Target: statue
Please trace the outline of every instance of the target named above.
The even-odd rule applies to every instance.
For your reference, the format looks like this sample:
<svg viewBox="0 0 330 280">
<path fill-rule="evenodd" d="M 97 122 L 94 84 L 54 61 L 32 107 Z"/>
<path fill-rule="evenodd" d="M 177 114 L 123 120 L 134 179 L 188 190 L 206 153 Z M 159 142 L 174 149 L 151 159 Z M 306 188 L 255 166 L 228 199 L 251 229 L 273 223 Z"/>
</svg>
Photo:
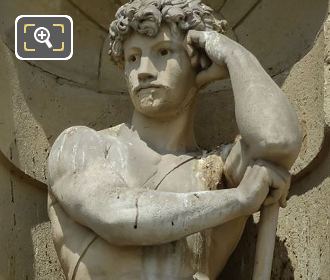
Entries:
<svg viewBox="0 0 330 280">
<path fill-rule="evenodd" d="M 53 145 L 49 159 L 49 215 L 52 225 L 54 243 L 67 279 L 216 279 L 239 241 L 248 216 L 259 210 L 261 206 L 277 203 L 284 207 L 290 182 L 289 169 L 297 157 L 301 143 L 301 138 L 297 118 L 286 97 L 264 70 L 254 56 L 242 46 L 223 35 L 226 23 L 212 16 L 212 9 L 197 0 L 132 0 L 120 8 L 110 26 L 110 55 L 113 61 L 125 71 L 130 96 L 135 108 L 131 123 L 99 131 L 80 126 L 67 129 L 61 134 Z M 234 91 L 236 119 L 240 133 L 235 142 L 208 153 L 201 151 L 195 140 L 193 128 L 193 119 L 198 91 L 210 82 L 229 77 Z"/>
</svg>

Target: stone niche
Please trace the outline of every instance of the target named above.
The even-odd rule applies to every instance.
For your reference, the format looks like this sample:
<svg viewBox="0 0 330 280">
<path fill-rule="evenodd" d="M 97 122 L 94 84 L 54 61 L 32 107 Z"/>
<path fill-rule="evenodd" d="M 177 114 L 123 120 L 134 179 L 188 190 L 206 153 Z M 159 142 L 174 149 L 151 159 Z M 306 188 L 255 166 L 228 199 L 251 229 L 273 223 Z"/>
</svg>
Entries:
<svg viewBox="0 0 330 280">
<path fill-rule="evenodd" d="M 117 8 L 127 1 L 119 0 L 65 0 L 43 1 L 3 0 L 0 4 L 0 159 L 0 241 L 0 279 L 64 279 L 51 241 L 46 208 L 47 178 L 45 167 L 50 147 L 61 131 L 70 126 L 83 125 L 98 129 L 114 126 L 129 119 L 132 111 L 123 76 L 110 62 L 107 53 L 107 28 Z M 240 43 L 256 55 L 264 67 L 288 96 L 299 115 L 304 137 L 303 146 L 298 159 L 291 171 L 294 175 L 287 208 L 281 209 L 271 279 L 329 279 L 330 271 L 330 169 L 329 133 L 330 117 L 330 20 L 327 21 L 329 4 L 327 0 L 312 1 L 308 0 L 210 0 L 205 2 L 214 8 L 219 17 L 225 18 L 229 24 L 228 36 Z M 20 14 L 66 14 L 72 16 L 74 23 L 74 57 L 68 61 L 19 61 L 14 54 L 14 20 Z M 230 80 L 212 84 L 201 93 L 195 127 L 199 144 L 208 151 L 222 143 L 232 142 L 237 133 Z M 249 279 L 252 272 L 256 230 L 257 214 L 249 222 L 243 238 L 220 279 Z"/>
</svg>

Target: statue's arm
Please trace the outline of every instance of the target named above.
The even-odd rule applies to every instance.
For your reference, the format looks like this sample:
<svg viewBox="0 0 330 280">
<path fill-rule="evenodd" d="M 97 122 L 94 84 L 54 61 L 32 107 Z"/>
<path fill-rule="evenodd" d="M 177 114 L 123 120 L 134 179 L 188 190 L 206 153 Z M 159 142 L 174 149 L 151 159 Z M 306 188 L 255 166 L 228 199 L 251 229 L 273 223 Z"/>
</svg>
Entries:
<svg viewBox="0 0 330 280">
<path fill-rule="evenodd" d="M 292 166 L 299 152 L 301 144 L 301 136 L 297 117 L 295 112 L 284 93 L 282 91 L 262 67 L 253 54 L 252 54 L 242 46 L 225 36 L 214 32 L 203 32 L 193 31 L 188 34 L 188 42 L 193 45 L 197 45 L 204 48 L 209 57 L 212 61 L 213 65 L 201 73 L 198 78 L 203 85 L 207 82 L 207 76 L 217 78 L 216 72 L 223 75 L 225 65 L 229 73 L 234 93 L 236 121 L 240 132 L 241 138 L 235 145 L 228 160 L 233 160 L 233 154 L 236 162 L 235 168 L 242 167 L 238 173 L 236 169 L 236 185 L 244 175 L 245 169 L 250 160 L 261 159 L 269 161 L 288 169 Z"/>
<path fill-rule="evenodd" d="M 244 144 L 249 151 L 247 152 L 254 158 L 260 158 L 274 162 L 284 167 L 290 168 L 297 156 L 300 149 L 301 139 L 297 117 L 295 112 L 284 93 L 264 70 L 256 58 L 247 50 L 233 41 L 232 51 L 226 57 L 225 62 L 228 68 L 234 92 L 236 121 Z"/>
<path fill-rule="evenodd" d="M 144 190 L 139 188 L 128 188 L 121 175 L 111 169 L 106 161 L 94 154 L 98 146 L 91 147 L 88 143 L 95 135 L 90 136 L 89 133 L 83 133 L 83 139 L 87 140 L 86 148 L 80 150 L 73 145 L 75 136 L 65 134 L 66 140 L 73 142 L 66 145 L 62 136 L 55 144 L 49 159 L 50 190 L 67 214 L 77 222 L 89 228 L 106 240 L 110 243 L 118 245 L 150 245 L 170 242 L 199 231 L 219 225 L 237 217 L 250 214 L 258 209 L 268 193 L 268 189 L 274 179 L 280 177 L 264 164 L 256 164 L 249 169 L 239 187 L 235 189 L 189 193 L 175 193 Z M 94 162 L 90 164 L 79 164 L 71 157 L 73 152 L 75 159 L 85 159 L 91 156 L 87 153 L 93 153 Z M 285 182 L 279 178 L 276 184 L 280 187 L 285 187 Z"/>
</svg>

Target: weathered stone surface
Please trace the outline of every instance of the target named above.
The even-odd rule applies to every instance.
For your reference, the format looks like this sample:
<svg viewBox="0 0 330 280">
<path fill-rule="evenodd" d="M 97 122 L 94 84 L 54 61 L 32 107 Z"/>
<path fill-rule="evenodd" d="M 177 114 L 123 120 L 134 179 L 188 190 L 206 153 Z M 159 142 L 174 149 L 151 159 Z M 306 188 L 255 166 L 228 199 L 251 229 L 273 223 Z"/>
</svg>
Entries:
<svg viewBox="0 0 330 280">
<path fill-rule="evenodd" d="M 43 280 L 50 280 L 48 279 L 57 280 L 64 280 L 65 278 L 60 264 L 57 257 L 52 238 L 50 223 L 49 221 L 38 224 L 31 229 L 31 233 L 34 255 L 34 279 Z"/>
<path fill-rule="evenodd" d="M 50 235 L 47 213 L 46 208 L 47 203 L 46 197 L 47 195 L 46 190 L 37 187 L 35 181 L 20 177 L 16 172 L 12 170 L 1 153 L 0 158 L 0 222 L 1 226 L 0 235 L 0 278 L 5 280 L 10 279 L 14 280 L 27 279 L 52 279 L 60 280 L 62 273 L 54 248 Z"/>
<path fill-rule="evenodd" d="M 204 149 L 211 150 L 224 143 L 232 143 L 238 133 L 237 126 L 235 120 L 234 103 L 232 91 L 222 91 L 213 93 L 206 92 L 201 94 L 197 107 L 197 112 L 195 118 L 195 126 L 197 142 Z"/>
<path fill-rule="evenodd" d="M 215 11 L 219 11 L 227 1 L 228 0 L 204 0 L 206 1 L 202 1 L 206 4 L 212 7 Z"/>
<path fill-rule="evenodd" d="M 329 223 L 330 215 L 330 178 L 328 177 L 328 167 L 330 163 L 330 155 L 328 154 L 327 158 L 318 169 L 313 171 L 313 174 L 298 184 L 292 187 L 292 196 L 289 201 L 287 209 L 281 210 L 277 235 L 286 247 L 288 252 L 287 258 L 293 268 L 291 272 L 285 270 L 286 263 L 284 258 L 278 253 L 277 260 L 275 267 L 277 263 L 277 270 L 273 271 L 274 279 L 328 279 L 330 272 L 330 245 L 329 241 L 330 235 L 330 227 Z"/>
<path fill-rule="evenodd" d="M 0 46 L 2 55 L 0 59 L 2 65 L 0 69 L 1 89 L 2 94 L 0 105 L 3 112 L 0 116 L 0 127 L 1 131 L 0 146 L 1 151 L 18 167 L 24 172 L 41 181 L 45 182 L 46 178 L 45 169 L 50 145 L 62 130 L 73 125 L 85 125 L 99 129 L 117 124 L 125 121 L 129 118 L 130 106 L 127 95 L 115 94 L 99 94 L 58 78 L 22 61 L 18 61 L 7 47 L 2 44 Z"/>
<path fill-rule="evenodd" d="M 277 74 L 289 68 L 297 61 L 312 47 L 315 38 L 326 16 L 328 1 L 324 0 L 317 1 L 301 0 L 286 1 L 284 0 L 277 1 L 265 0 L 260 2 L 249 15 L 235 30 L 239 42 L 256 55 L 266 70 L 272 75 Z"/>
<path fill-rule="evenodd" d="M 308 54 L 295 64 L 289 72 L 282 86 L 283 91 L 286 93 L 290 100 L 294 105 L 299 117 L 303 135 L 303 144 L 298 158 L 292 170 L 294 174 L 296 174 L 303 169 L 317 156 L 321 149 L 324 137 L 324 126 L 325 126 L 323 109 L 323 95 L 324 91 L 323 87 L 324 79 L 323 58 L 324 54 L 324 33 L 321 31 L 315 44 Z"/>
<path fill-rule="evenodd" d="M 324 89 L 324 108 L 325 120 L 326 124 L 330 129 L 330 44 L 328 43 L 325 46 L 324 63 L 325 61 L 324 68 L 324 80 L 325 78 L 324 84 L 325 82 Z M 328 19 L 325 23 L 324 28 L 325 38 L 325 42 L 329 42 L 330 42 L 330 19 Z"/>
<path fill-rule="evenodd" d="M 83 86 L 91 89 L 97 91 L 98 87 L 100 57 L 103 49 L 103 43 L 107 34 L 106 32 L 102 30 L 82 14 L 73 6 L 69 4 L 66 1 L 62 4 L 60 14 L 67 14 L 71 16 L 73 20 L 73 55 L 71 59 L 67 61 L 36 61 L 32 63 L 57 76 L 79 83 Z"/>
<path fill-rule="evenodd" d="M 231 1 L 226 1 L 224 6 L 221 9 L 221 13 L 228 22 L 232 28 L 233 27 L 236 26 L 239 22 L 241 20 L 246 16 L 247 16 L 250 10 L 260 1 L 256 0 L 248 0 L 244 1 L 238 0 L 229 0 Z"/>
<path fill-rule="evenodd" d="M 46 1 L 32 1 L 16 0 L 14 1 L 5 1 L 1 3 L 0 14 L 3 20 L 1 22 L 1 34 L 6 44 L 14 51 L 14 23 L 17 16 L 23 14 L 65 14 L 70 15 L 73 19 L 73 40 L 73 57 L 67 61 L 31 61 L 31 63 L 40 67 L 46 71 L 65 79 L 72 80 L 83 85 L 97 90 L 99 73 L 99 62 L 105 36 L 108 33 L 92 22 L 85 16 L 74 6 L 65 0 L 58 0 L 54 1 L 50 4 Z"/>
<path fill-rule="evenodd" d="M 119 69 L 114 63 L 110 61 L 110 58 L 108 54 L 109 48 L 109 38 L 106 38 L 103 45 L 103 48 L 100 59 L 100 66 L 99 87 L 100 91 L 105 92 L 127 92 L 127 88 L 124 76 L 124 71 Z"/>
<path fill-rule="evenodd" d="M 124 0 L 96 0 L 92 1 L 86 0 L 68 0 L 72 3 L 80 10 L 87 15 L 90 19 L 98 24 L 102 28 L 107 31 L 110 23 L 114 16 L 117 10 L 122 4 L 128 2 Z"/>
</svg>

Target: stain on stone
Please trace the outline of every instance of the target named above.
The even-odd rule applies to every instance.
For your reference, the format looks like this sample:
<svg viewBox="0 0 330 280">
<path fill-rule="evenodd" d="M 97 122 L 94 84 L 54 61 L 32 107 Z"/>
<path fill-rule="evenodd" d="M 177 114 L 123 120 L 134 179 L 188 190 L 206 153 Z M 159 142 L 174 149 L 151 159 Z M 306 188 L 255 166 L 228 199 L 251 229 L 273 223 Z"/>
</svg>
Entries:
<svg viewBox="0 0 330 280">
<path fill-rule="evenodd" d="M 137 229 L 138 221 L 139 214 L 138 203 L 139 198 L 136 198 L 135 204 L 136 210 L 136 215 L 135 220 L 134 229 Z"/>
<path fill-rule="evenodd" d="M 14 190 L 14 185 L 12 180 L 10 180 L 10 184 L 11 198 L 11 202 L 14 203 L 15 201 L 14 196 L 14 192 L 13 188 Z"/>
</svg>

